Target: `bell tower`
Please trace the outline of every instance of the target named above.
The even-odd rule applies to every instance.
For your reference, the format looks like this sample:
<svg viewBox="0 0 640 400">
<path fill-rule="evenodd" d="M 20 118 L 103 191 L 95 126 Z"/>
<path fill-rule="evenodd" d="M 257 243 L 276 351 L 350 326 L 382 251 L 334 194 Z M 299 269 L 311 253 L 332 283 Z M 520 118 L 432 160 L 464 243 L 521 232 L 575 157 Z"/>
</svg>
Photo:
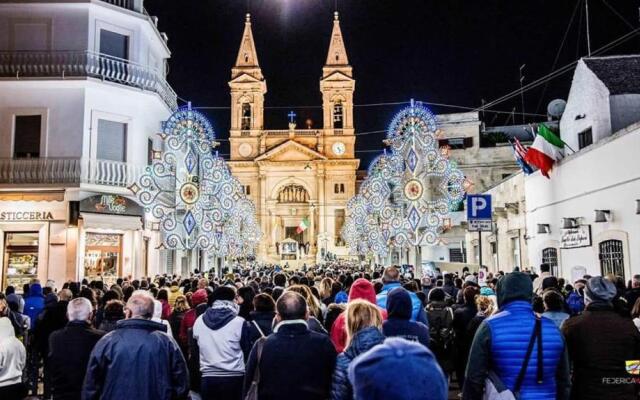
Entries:
<svg viewBox="0 0 640 400">
<path fill-rule="evenodd" d="M 354 142 L 353 97 L 355 86 L 352 68 L 349 62 L 340 26 L 339 15 L 337 10 L 334 14 L 333 26 L 326 63 L 323 68 L 320 84 L 320 90 L 322 94 L 323 106 L 323 122 L 324 132 L 322 145 L 324 154 L 331 158 L 354 158 Z"/>
<path fill-rule="evenodd" d="M 231 98 L 231 122 L 230 133 L 231 155 L 232 160 L 248 159 L 257 156 L 260 132 L 264 127 L 264 96 L 267 91 L 266 81 L 260 68 L 252 32 L 250 14 L 247 13 L 244 30 L 237 58 L 231 74 L 231 78 L 229 82 Z"/>
</svg>

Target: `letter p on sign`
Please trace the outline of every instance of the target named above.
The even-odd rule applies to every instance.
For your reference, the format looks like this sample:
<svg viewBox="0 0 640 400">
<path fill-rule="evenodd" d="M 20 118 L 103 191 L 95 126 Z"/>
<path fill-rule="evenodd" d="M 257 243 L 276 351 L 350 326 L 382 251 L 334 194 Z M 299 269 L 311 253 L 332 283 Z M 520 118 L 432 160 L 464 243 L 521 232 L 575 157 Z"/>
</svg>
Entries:
<svg viewBox="0 0 640 400">
<path fill-rule="evenodd" d="M 491 219 L 492 215 L 491 204 L 491 195 L 467 195 L 467 216 L 468 220 L 481 219 Z"/>
</svg>

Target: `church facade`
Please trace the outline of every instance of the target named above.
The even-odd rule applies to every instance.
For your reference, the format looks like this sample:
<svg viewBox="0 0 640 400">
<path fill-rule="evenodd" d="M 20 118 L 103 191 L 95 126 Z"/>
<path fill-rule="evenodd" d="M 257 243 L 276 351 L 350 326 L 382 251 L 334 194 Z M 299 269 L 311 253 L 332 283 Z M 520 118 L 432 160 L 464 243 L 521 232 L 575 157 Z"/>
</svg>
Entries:
<svg viewBox="0 0 640 400">
<path fill-rule="evenodd" d="M 318 261 L 324 254 L 330 253 L 339 256 L 348 256 L 348 251 L 340 235 L 346 214 L 346 202 L 355 194 L 356 176 L 359 160 L 355 158 L 355 132 L 353 116 L 353 98 L 355 82 L 342 35 L 338 13 L 335 13 L 326 63 L 323 67 L 319 86 L 322 96 L 323 121 L 321 129 L 299 129 L 292 117 L 287 130 L 271 130 L 264 127 L 264 102 L 267 84 L 259 64 L 251 27 L 250 14 L 247 15 L 239 51 L 229 84 L 231 96 L 230 157 L 229 165 L 233 174 L 240 180 L 248 197 L 254 202 L 263 235 L 258 251 L 258 259 L 271 262 L 286 260 L 292 265 Z"/>
</svg>

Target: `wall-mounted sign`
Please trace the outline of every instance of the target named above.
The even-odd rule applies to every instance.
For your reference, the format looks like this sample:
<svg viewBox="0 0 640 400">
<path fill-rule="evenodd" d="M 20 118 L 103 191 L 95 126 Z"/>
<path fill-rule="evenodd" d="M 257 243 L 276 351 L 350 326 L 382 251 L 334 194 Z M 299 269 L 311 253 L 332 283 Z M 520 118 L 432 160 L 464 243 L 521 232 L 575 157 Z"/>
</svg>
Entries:
<svg viewBox="0 0 640 400">
<path fill-rule="evenodd" d="M 49 211 L 8 211 L 6 212 L 0 212 L 0 221 L 48 221 L 55 220 L 53 212 Z"/>
<path fill-rule="evenodd" d="M 80 201 L 80 212 L 120 215 L 144 217 L 144 211 L 142 207 L 134 201 L 122 196 L 107 194 L 102 194 L 89 197 Z"/>
<path fill-rule="evenodd" d="M 591 232 L 590 225 L 581 225 L 575 228 L 565 229 L 561 229 L 560 246 L 561 248 L 566 249 L 584 247 L 588 247 L 592 245 L 591 236 Z"/>
</svg>

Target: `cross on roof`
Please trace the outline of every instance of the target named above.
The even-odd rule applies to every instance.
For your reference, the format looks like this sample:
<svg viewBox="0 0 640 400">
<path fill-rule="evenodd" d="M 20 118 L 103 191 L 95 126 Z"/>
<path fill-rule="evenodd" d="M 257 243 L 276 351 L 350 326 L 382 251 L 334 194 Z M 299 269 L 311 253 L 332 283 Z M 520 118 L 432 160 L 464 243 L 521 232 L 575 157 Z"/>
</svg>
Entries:
<svg viewBox="0 0 640 400">
<path fill-rule="evenodd" d="M 288 114 L 289 120 L 289 122 L 293 123 L 295 119 L 295 118 L 297 115 L 294 111 L 290 111 Z"/>
</svg>

